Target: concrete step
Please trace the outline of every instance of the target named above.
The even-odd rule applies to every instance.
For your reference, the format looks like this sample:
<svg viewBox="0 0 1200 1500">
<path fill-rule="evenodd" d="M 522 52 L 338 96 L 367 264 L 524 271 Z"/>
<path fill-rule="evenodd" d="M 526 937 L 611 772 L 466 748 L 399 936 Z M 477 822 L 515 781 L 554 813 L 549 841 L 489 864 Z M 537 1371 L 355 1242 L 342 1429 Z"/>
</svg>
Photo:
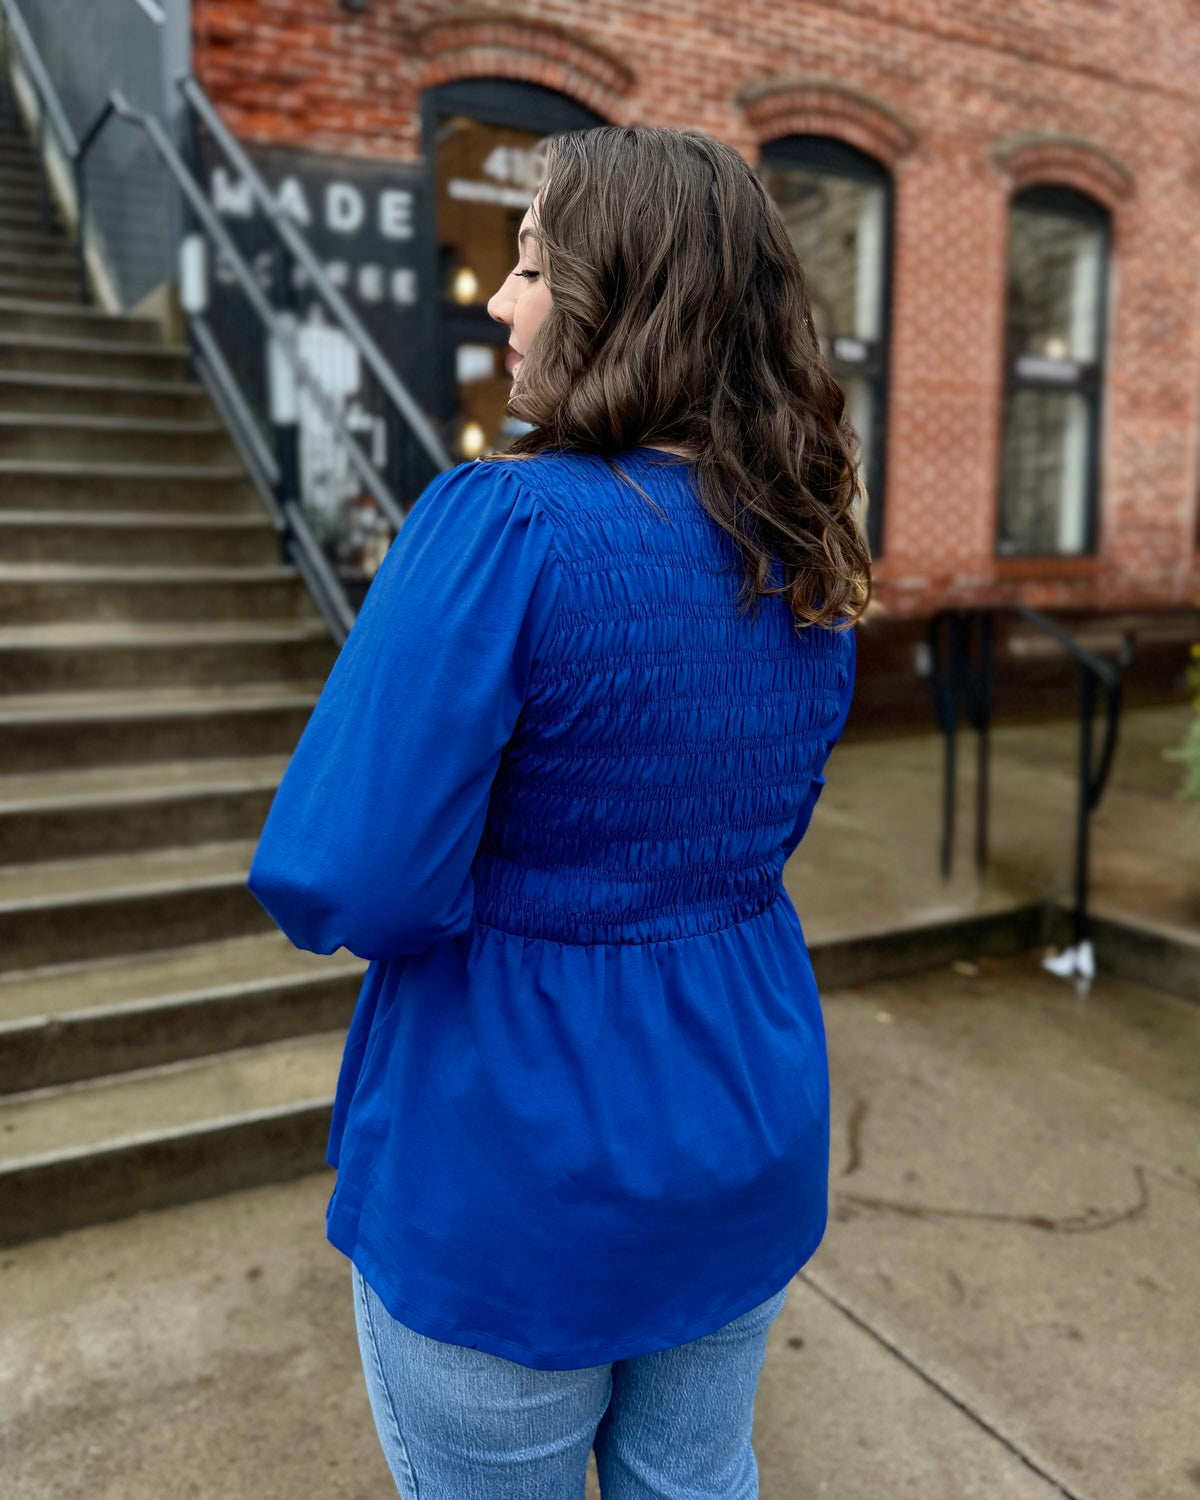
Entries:
<svg viewBox="0 0 1200 1500">
<path fill-rule="evenodd" d="M 253 839 L 229 842 L 0 867 L 0 972 L 14 972 L 58 963 L 85 962 L 263 932 L 273 927 L 269 916 L 244 885 L 256 844 Z"/>
<path fill-rule="evenodd" d="M 226 566 L 276 565 L 279 561 L 279 539 L 265 508 L 259 507 L 257 514 L 215 514 L 180 511 L 109 511 L 0 509 L 0 562 L 79 564 L 214 564 Z"/>
<path fill-rule="evenodd" d="M 11 213 L 22 217 L 31 211 L 41 215 L 42 207 L 40 182 L 36 172 L 30 169 L 6 168 L 0 167 L 0 215 L 6 217 Z"/>
<path fill-rule="evenodd" d="M 52 693 L 82 689 L 182 686 L 289 681 L 297 683 L 324 680 L 337 654 L 323 620 L 272 623 L 235 621 L 180 624 L 156 623 L 86 622 L 0 627 L 0 680 L 11 694 Z"/>
<path fill-rule="evenodd" d="M 150 343 L 120 343 L 105 339 L 64 337 L 0 331 L 0 371 L 70 374 L 156 380 L 186 380 L 188 376 L 186 351 Z"/>
<path fill-rule="evenodd" d="M 14 156 L 0 153 L 0 204 L 4 201 L 10 190 L 18 194 L 28 191 L 31 187 L 36 192 L 41 181 L 35 155 L 31 152 L 23 158 L 19 153 Z"/>
<path fill-rule="evenodd" d="M 0 186 L 0 230 L 14 233 L 22 230 L 66 236 L 67 231 L 56 203 L 50 199 L 48 220 L 37 177 L 33 175 L 26 183 L 12 182 L 7 186 Z"/>
<path fill-rule="evenodd" d="M 210 463 L 235 464 L 239 457 L 224 425 L 212 416 L 186 417 L 172 419 L 47 412 L 12 413 L 0 411 L 0 459 L 78 462 L 94 460 L 148 464 L 160 463 L 194 465 Z"/>
<path fill-rule="evenodd" d="M 260 756 L 28 772 L 0 776 L 0 845 L 7 866 L 22 864 L 257 838 L 288 760 L 286 756 Z"/>
<path fill-rule="evenodd" d="M 52 249 L 39 252 L 15 249 L 10 245 L 0 243 L 0 274 L 12 276 L 30 276 L 40 279 L 44 274 L 59 277 L 78 277 L 78 263 L 75 251 L 69 243 L 63 241 Z"/>
<path fill-rule="evenodd" d="M 131 1071 L 335 1029 L 347 1029 L 366 968 L 364 961 L 345 953 L 326 957 L 295 949 L 278 930 L 262 934 L 88 963 L 56 965 L 0 978 L 0 1095 Z"/>
<path fill-rule="evenodd" d="M 344 951 L 329 958 L 294 949 L 281 932 L 270 933 L 79 965 L 59 965 L 0 978 L 0 1095 L 13 1094 L 179 1062 L 348 1027 L 367 965 Z"/>
<path fill-rule="evenodd" d="M 6 154 L 0 148 L 0 201 L 9 188 L 19 191 L 32 184 L 36 191 L 40 179 L 35 158 L 31 152 L 24 156 L 19 155 L 14 156 Z"/>
<path fill-rule="evenodd" d="M 0 182 L 17 190 L 25 189 L 31 181 L 36 188 L 40 180 L 36 156 L 32 151 L 5 151 L 0 136 Z"/>
<path fill-rule="evenodd" d="M 9 1245 L 76 1227 L 284 1179 L 322 1167 L 344 1036 L 339 1030 L 123 1076 L 13 1096 L 0 1106 L 0 1236 Z"/>
<path fill-rule="evenodd" d="M 47 512 L 164 512 L 173 510 L 218 515 L 266 515 L 264 504 L 240 465 L 197 465 L 7 460 L 0 460 L 0 514 L 5 510 L 31 510 L 44 507 Z M 181 391 L 194 389 L 180 384 Z"/>
<path fill-rule="evenodd" d="M 38 276 L 0 273 L 0 297 L 28 299 L 62 303 L 79 297 L 78 277 L 66 267 L 60 268 L 43 268 Z"/>
<path fill-rule="evenodd" d="M 315 619 L 319 612 L 296 569 L 282 565 L 254 567 L 152 567 L 0 563 L 0 624 L 29 624 L 71 620 L 176 621 L 222 620 L 231 618 L 263 620 Z"/>
<path fill-rule="evenodd" d="M 14 225 L 6 225 L 0 218 L 0 246 L 14 253 L 25 255 L 39 255 L 44 252 L 71 251 L 71 245 L 60 227 L 47 227 L 40 218 L 32 218 L 27 222 L 23 219 Z"/>
<path fill-rule="evenodd" d="M 214 411 L 206 391 L 200 385 L 173 381 L 129 380 L 59 374 L 36 374 L 0 371 L 0 413 L 48 413 L 110 418 L 129 417 L 162 420 L 194 420 L 214 417 Z"/>
<path fill-rule="evenodd" d="M 67 238 L 67 232 L 58 209 L 52 200 L 50 207 L 50 218 L 46 218 L 39 190 L 35 179 L 29 192 L 13 190 L 0 192 L 0 233 L 14 237 L 28 233 L 38 237 L 46 235 Z"/>
<path fill-rule="evenodd" d="M 13 133 L 0 127 L 0 164 L 12 161 L 36 163 L 35 148 L 30 138 L 20 129 Z"/>
<path fill-rule="evenodd" d="M 97 309 L 69 303 L 51 303 L 14 299 L 0 299 L 0 334 L 31 334 L 54 338 L 71 338 L 138 345 L 158 345 L 161 340 L 161 326 L 153 320 L 128 316 L 114 316 Z M 0 239 L 4 231 L 0 225 Z"/>
<path fill-rule="evenodd" d="M 63 692 L 0 696 L 0 774 L 113 765 L 134 765 L 185 759 L 195 763 L 210 758 L 263 755 L 289 755 L 300 738 L 322 687 L 319 677 L 305 683 L 260 683 L 172 688 Z"/>
</svg>

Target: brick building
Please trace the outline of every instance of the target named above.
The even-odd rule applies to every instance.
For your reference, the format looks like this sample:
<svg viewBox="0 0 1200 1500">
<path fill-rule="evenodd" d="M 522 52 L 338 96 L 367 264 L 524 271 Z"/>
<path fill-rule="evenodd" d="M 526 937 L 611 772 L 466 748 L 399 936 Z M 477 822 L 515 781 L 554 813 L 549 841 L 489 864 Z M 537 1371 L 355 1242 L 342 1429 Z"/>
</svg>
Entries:
<svg viewBox="0 0 1200 1500">
<path fill-rule="evenodd" d="M 194 69 L 236 132 L 268 159 L 274 147 L 380 174 L 413 189 L 410 282 L 421 317 L 411 324 L 406 355 L 461 456 L 502 441 L 504 370 L 481 304 L 504 271 L 528 185 L 529 152 L 544 133 L 603 120 L 701 127 L 734 145 L 766 174 L 808 269 L 824 337 L 866 445 L 878 604 L 896 622 L 916 622 L 943 603 L 1016 600 L 1078 616 L 1185 609 L 1197 604 L 1200 477 L 1200 7 L 1195 0 L 863 0 L 727 5 L 701 0 L 651 8 L 621 1 L 455 6 L 388 0 L 194 0 Z"/>
</svg>

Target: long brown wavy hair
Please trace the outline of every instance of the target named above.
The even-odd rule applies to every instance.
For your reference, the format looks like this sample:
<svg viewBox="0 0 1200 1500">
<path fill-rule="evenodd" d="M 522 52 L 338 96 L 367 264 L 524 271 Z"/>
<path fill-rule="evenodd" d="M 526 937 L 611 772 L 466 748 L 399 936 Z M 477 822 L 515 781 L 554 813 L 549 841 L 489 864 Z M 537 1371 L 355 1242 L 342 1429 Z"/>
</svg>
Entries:
<svg viewBox="0 0 1200 1500">
<path fill-rule="evenodd" d="M 785 593 L 799 628 L 861 617 L 872 595 L 871 556 L 855 506 L 866 498 L 859 472 L 859 442 L 820 349 L 805 278 L 780 215 L 756 175 L 734 149 L 702 133 L 643 126 L 604 126 L 553 138 L 545 144 L 545 171 L 536 204 L 536 234 L 552 307 L 530 344 L 510 397 L 510 412 L 533 426 L 495 459 L 566 448 L 610 456 L 646 445 L 681 450 L 693 463 L 700 499 L 714 520 L 734 539 L 746 563 L 738 607 L 757 607 L 757 597 Z M 783 563 L 783 587 L 770 583 L 772 557 Z"/>
</svg>

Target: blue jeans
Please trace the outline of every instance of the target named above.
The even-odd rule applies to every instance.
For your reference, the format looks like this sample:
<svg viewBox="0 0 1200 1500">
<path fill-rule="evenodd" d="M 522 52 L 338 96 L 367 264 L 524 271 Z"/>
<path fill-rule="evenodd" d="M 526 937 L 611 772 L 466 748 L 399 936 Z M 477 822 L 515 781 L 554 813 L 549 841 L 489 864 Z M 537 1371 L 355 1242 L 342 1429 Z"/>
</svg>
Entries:
<svg viewBox="0 0 1200 1500">
<path fill-rule="evenodd" d="M 403 1500 L 583 1500 L 589 1452 L 594 1448 L 603 1500 L 758 1500 L 758 1473 L 750 1438 L 754 1403 L 770 1325 L 785 1303 L 788 1287 L 716 1331 L 676 1347 L 607 1364 L 566 1371 L 539 1371 L 482 1351 L 426 1337 L 394 1319 L 352 1261 L 356 1324 L 370 1404 L 384 1453 Z"/>
</svg>

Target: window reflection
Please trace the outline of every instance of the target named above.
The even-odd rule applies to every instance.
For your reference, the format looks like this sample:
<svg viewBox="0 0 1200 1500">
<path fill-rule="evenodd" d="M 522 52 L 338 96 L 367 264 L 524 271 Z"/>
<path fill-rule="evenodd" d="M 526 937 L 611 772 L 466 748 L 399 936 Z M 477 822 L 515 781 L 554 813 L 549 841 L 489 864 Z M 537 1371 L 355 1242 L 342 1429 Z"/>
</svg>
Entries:
<svg viewBox="0 0 1200 1500">
<path fill-rule="evenodd" d="M 868 540 L 876 556 L 880 550 L 889 247 L 890 180 L 886 170 L 867 156 L 842 143 L 822 137 L 797 136 L 765 145 L 759 175 L 779 210 L 806 277 L 822 350 L 845 395 L 849 417 L 861 441 L 861 471 L 871 501 L 867 518 Z"/>
<path fill-rule="evenodd" d="M 883 186 L 797 170 L 764 168 L 763 179 L 781 214 L 808 280 L 817 330 L 830 347 L 838 337 L 876 342 L 881 336 L 882 264 L 885 197 Z"/>
<path fill-rule="evenodd" d="M 1005 478 L 1003 517 L 1005 539 L 1012 539 L 1008 550 L 1041 553 L 1077 553 L 1086 549 L 1085 521 L 1087 488 L 1089 411 L 1085 398 L 1079 394 L 1027 387 L 1012 391 L 1007 400 L 1003 459 Z"/>
<path fill-rule="evenodd" d="M 1105 237 L 1100 226 L 1018 204 L 1012 209 L 1008 301 L 1008 333 L 1014 353 L 1040 356 L 1050 360 L 1096 361 L 1100 282 Z"/>
<path fill-rule="evenodd" d="M 1091 549 L 1096 487 L 1098 400 L 1102 383 L 1101 352 L 1107 252 L 1107 221 L 1103 208 L 1072 189 L 1040 186 L 1018 195 L 1011 208 L 1007 302 L 1008 375 L 1005 404 L 998 548 L 1004 554 L 1079 554 Z"/>
<path fill-rule="evenodd" d="M 484 122 L 461 115 L 446 115 L 438 121 L 434 150 L 437 181 L 436 218 L 440 284 L 444 310 L 443 325 L 452 342 L 457 418 L 452 438 L 458 457 L 468 460 L 505 447 L 525 426 L 506 414 L 511 380 L 505 361 L 506 331 L 487 316 L 486 303 L 516 263 L 519 225 L 539 183 L 543 164 L 542 136 L 534 131 Z"/>
<path fill-rule="evenodd" d="M 460 305 L 484 305 L 515 262 L 517 234 L 522 217 L 537 190 L 541 167 L 540 136 L 530 131 L 489 124 L 462 116 L 446 116 L 439 121 L 435 147 L 437 182 L 437 230 L 443 297 Z"/>
</svg>

